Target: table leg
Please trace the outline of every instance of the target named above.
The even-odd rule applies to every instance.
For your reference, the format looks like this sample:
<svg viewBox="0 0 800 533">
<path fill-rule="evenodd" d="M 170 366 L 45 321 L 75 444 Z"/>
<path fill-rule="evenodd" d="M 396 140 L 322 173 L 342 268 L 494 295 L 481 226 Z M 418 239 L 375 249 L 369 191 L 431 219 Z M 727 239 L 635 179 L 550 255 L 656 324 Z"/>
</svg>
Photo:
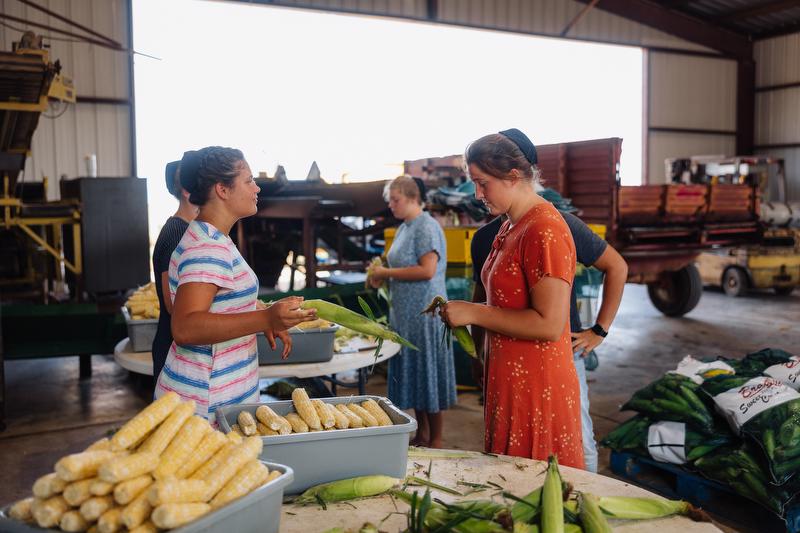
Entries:
<svg viewBox="0 0 800 533">
<path fill-rule="evenodd" d="M 79 355 L 79 373 L 80 379 L 84 379 L 91 378 L 92 374 L 91 358 L 91 354 L 85 354 L 83 355 Z"/>
</svg>

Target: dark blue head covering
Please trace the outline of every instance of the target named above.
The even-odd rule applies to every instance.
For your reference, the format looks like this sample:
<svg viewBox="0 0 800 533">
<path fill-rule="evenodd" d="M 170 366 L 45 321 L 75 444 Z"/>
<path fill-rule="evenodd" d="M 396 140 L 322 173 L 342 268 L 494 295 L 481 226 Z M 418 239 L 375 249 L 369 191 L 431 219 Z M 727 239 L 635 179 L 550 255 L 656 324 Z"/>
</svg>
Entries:
<svg viewBox="0 0 800 533">
<path fill-rule="evenodd" d="M 165 171 L 166 187 L 169 193 L 178 198 L 180 191 L 176 190 L 178 189 L 175 177 L 181 161 L 173 161 L 166 164 Z"/>
<path fill-rule="evenodd" d="M 198 178 L 198 174 L 201 160 L 199 151 L 190 150 L 184 153 L 180 163 L 180 179 L 182 187 L 191 194 L 196 190 Z"/>
<path fill-rule="evenodd" d="M 525 134 L 516 128 L 510 129 L 498 132 L 513 142 L 521 151 L 531 165 L 536 165 L 538 162 L 537 152 L 535 146 Z"/>
</svg>

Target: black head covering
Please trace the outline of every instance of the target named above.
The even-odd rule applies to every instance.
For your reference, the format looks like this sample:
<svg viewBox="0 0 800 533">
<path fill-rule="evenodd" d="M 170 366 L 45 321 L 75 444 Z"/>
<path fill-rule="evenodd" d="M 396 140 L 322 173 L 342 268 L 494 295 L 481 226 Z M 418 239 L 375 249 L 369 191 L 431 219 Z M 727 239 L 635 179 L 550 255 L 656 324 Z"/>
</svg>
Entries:
<svg viewBox="0 0 800 533">
<path fill-rule="evenodd" d="M 165 171 L 166 187 L 169 193 L 176 197 L 179 196 L 179 192 L 177 189 L 177 184 L 175 178 L 177 171 L 180 165 L 180 161 L 173 161 L 166 164 Z"/>
<path fill-rule="evenodd" d="M 420 194 L 420 201 L 424 204 L 426 200 L 426 187 L 423 180 L 421 178 L 417 177 L 413 177 L 413 179 L 419 190 Z"/>
<path fill-rule="evenodd" d="M 198 174 L 200 165 L 200 152 L 198 151 L 191 150 L 184 153 L 180 163 L 180 179 L 182 187 L 191 194 L 196 190 L 198 178 Z"/>
<path fill-rule="evenodd" d="M 515 128 L 510 129 L 498 132 L 513 142 L 521 151 L 531 165 L 536 165 L 538 162 L 538 158 L 536 148 L 529 138 L 522 132 Z"/>
</svg>

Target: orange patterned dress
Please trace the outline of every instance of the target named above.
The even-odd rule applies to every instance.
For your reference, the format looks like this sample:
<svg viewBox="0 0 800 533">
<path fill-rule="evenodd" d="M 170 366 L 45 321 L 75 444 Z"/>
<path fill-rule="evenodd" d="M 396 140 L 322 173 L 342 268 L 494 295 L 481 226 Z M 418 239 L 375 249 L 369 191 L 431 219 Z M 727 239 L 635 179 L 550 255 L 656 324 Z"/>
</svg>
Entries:
<svg viewBox="0 0 800 533">
<path fill-rule="evenodd" d="M 485 374 L 485 448 L 487 452 L 545 460 L 549 454 L 557 454 L 560 464 L 578 468 L 584 468 L 582 441 L 579 385 L 572 354 L 569 322 L 565 320 L 562 336 L 555 342 L 522 340 L 489 331 L 487 337 L 488 348 Z M 568 226 L 555 208 L 548 203 L 534 205 L 512 228 L 508 220 L 502 224 L 481 274 L 489 305 L 512 309 L 531 308 L 530 290 L 543 276 L 552 276 L 572 284 L 576 265 L 576 252 Z"/>
</svg>

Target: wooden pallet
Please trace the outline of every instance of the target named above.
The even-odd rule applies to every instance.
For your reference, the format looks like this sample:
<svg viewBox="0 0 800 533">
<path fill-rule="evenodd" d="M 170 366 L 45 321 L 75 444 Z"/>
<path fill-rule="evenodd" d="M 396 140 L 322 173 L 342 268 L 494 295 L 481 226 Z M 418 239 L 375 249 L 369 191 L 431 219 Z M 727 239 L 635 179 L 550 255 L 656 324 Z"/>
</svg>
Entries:
<svg viewBox="0 0 800 533">
<path fill-rule="evenodd" d="M 800 533 L 800 505 L 793 502 L 787 507 L 785 520 L 758 504 L 737 494 L 728 486 L 689 472 L 678 466 L 659 462 L 631 454 L 611 451 L 610 468 L 617 476 L 671 499 L 683 499 L 711 513 L 743 525 L 755 531 L 766 533 Z"/>
</svg>

